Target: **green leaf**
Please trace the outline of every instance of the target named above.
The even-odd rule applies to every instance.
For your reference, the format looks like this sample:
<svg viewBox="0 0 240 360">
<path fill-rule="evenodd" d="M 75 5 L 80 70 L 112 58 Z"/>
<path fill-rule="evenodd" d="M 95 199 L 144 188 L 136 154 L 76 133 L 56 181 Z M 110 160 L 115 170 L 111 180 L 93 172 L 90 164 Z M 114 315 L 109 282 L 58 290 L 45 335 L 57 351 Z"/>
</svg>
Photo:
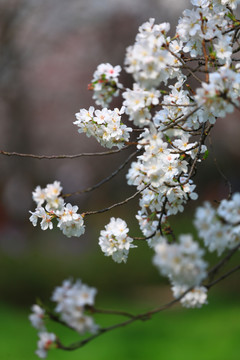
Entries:
<svg viewBox="0 0 240 360">
<path fill-rule="evenodd" d="M 210 151 L 206 150 L 203 156 L 203 160 L 206 160 L 208 158 L 209 152 Z"/>
</svg>

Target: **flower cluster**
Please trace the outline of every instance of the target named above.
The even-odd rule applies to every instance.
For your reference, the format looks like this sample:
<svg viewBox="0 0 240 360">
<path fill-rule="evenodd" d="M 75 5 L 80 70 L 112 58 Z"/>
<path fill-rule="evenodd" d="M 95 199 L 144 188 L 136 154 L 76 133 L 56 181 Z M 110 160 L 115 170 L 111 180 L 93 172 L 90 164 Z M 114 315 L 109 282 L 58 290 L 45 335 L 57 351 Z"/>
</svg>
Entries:
<svg viewBox="0 0 240 360">
<path fill-rule="evenodd" d="M 179 21 L 177 28 L 177 33 L 179 36 L 183 43 L 183 51 L 190 54 L 193 57 L 203 54 L 203 41 L 210 41 L 213 46 L 212 55 L 214 57 L 221 63 L 229 63 L 232 54 L 231 37 L 228 31 L 225 30 L 231 29 L 232 21 L 227 17 L 228 11 L 226 4 L 234 1 L 225 1 L 225 3 L 218 0 L 191 0 L 192 4 L 197 7 L 190 10 L 188 9 L 183 12 L 183 16 Z"/>
<path fill-rule="evenodd" d="M 212 114 L 211 123 L 215 122 L 216 117 L 224 117 L 226 113 L 230 113 L 234 111 L 234 107 L 239 105 L 238 99 L 240 95 L 240 74 L 224 66 L 219 68 L 216 72 L 209 74 L 209 83 L 203 83 L 201 88 L 197 88 L 195 99 L 198 104 L 202 106 L 203 110 Z"/>
<path fill-rule="evenodd" d="M 161 274 L 165 276 L 168 276 L 171 282 L 174 286 L 178 285 L 182 286 L 193 287 L 198 286 L 206 276 L 207 263 L 202 259 L 204 252 L 203 250 L 199 248 L 198 243 L 193 240 L 191 235 L 187 234 L 188 235 L 181 235 L 179 239 L 179 243 L 168 244 L 164 237 L 159 242 L 154 248 L 156 254 L 153 259 L 153 263 L 158 267 Z"/>
<path fill-rule="evenodd" d="M 92 105 L 88 110 L 84 109 L 80 109 L 80 113 L 76 113 L 77 120 L 73 123 L 79 127 L 78 132 L 81 133 L 86 133 L 87 137 L 94 136 L 99 143 L 103 146 L 110 148 L 116 146 L 121 149 L 129 139 L 130 133 L 132 129 L 123 124 L 121 120 L 121 115 L 124 114 L 124 106 L 120 110 L 116 107 L 113 111 L 106 108 L 104 108 L 101 110 L 95 110 Z"/>
<path fill-rule="evenodd" d="M 82 334 L 89 332 L 95 334 L 98 330 L 98 325 L 95 324 L 93 318 L 84 314 L 87 306 L 94 306 L 95 297 L 97 290 L 84 284 L 79 279 L 74 283 L 70 280 L 65 280 L 62 285 L 54 290 L 52 297 L 52 301 L 56 302 L 57 304 L 55 311 L 60 316 L 60 320 L 68 326 L 77 331 L 78 333 Z M 32 326 L 39 330 L 39 334 L 38 349 L 35 353 L 41 358 L 46 358 L 48 350 L 57 346 L 57 339 L 56 335 L 52 333 L 48 333 L 44 321 L 47 317 L 45 310 L 36 304 L 32 306 L 32 312 L 29 317 Z"/>
<path fill-rule="evenodd" d="M 34 212 L 30 211 L 31 215 L 30 220 L 35 227 L 39 219 L 41 220 L 40 225 L 42 230 L 53 229 L 53 220 L 56 219 L 58 223 L 57 226 L 68 238 L 73 236 L 78 237 L 82 235 L 85 231 L 85 227 L 83 219 L 81 215 L 77 213 L 78 209 L 78 206 L 72 206 L 70 203 L 66 204 L 64 203 L 64 199 L 60 196 L 62 189 L 60 182 L 56 181 L 52 184 L 48 184 L 43 190 L 40 186 L 37 186 L 35 190 L 32 194 L 33 195 L 33 199 L 36 203 L 37 207 Z M 45 207 L 41 206 L 45 203 Z"/>
<path fill-rule="evenodd" d="M 143 154 L 138 157 L 138 162 L 133 162 L 127 175 L 128 185 L 135 185 L 141 191 L 140 205 L 141 209 L 138 213 L 137 217 L 144 235 L 149 236 L 155 233 L 160 215 L 163 211 L 168 216 L 176 214 L 183 211 L 185 205 L 189 198 L 193 200 L 197 199 L 197 195 L 194 191 L 196 187 L 188 177 L 188 162 L 184 159 L 193 158 L 196 156 L 195 150 L 200 148 L 200 152 L 205 151 L 205 148 L 195 142 L 191 143 L 188 136 L 180 130 L 172 136 L 172 141 L 168 136 L 168 141 L 164 141 L 162 133 L 157 131 L 155 127 L 151 127 L 150 131 L 145 131 L 141 136 L 139 143 L 144 150 Z M 147 216 L 147 222 L 143 221 Z"/>
<path fill-rule="evenodd" d="M 93 98 L 97 105 L 104 107 L 108 105 L 111 101 L 113 96 L 119 96 L 119 89 L 122 89 L 122 84 L 118 80 L 119 75 L 121 71 L 121 67 L 118 65 L 114 67 L 108 63 L 104 63 L 99 65 L 93 75 L 93 80 L 89 85 L 89 89 L 94 91 Z"/>
<path fill-rule="evenodd" d="M 176 39 L 171 41 L 171 38 L 166 35 L 170 29 L 170 23 L 154 24 L 155 20 L 152 18 L 147 22 L 139 27 L 139 32 L 136 37 L 136 41 L 134 45 L 127 48 L 127 52 L 125 60 L 126 70 L 127 72 L 132 74 L 135 81 L 147 89 L 159 86 L 161 82 L 167 83 L 168 80 L 177 76 L 179 72 L 177 67 L 180 63 L 176 56 L 171 53 L 177 54 L 181 48 L 181 43 Z"/>
<path fill-rule="evenodd" d="M 65 280 L 61 286 L 56 288 L 53 293 L 51 300 L 57 303 L 55 311 L 60 314 L 61 320 L 81 334 L 88 332 L 93 333 L 97 333 L 98 327 L 94 322 L 93 318 L 84 314 L 86 306 L 94 306 L 95 297 L 97 290 L 88 286 L 84 284 L 79 280 L 74 283 L 70 280 Z"/>
<path fill-rule="evenodd" d="M 36 355 L 37 355 L 41 358 L 46 358 L 47 356 L 47 352 L 49 349 L 57 347 L 56 341 L 57 339 L 56 334 L 47 332 L 47 330 L 44 322 L 47 317 L 47 316 L 44 309 L 39 306 L 39 305 L 36 304 L 31 307 L 32 312 L 29 317 L 29 319 L 33 327 L 39 330 L 38 337 L 39 335 L 39 340 L 37 344 L 38 345 L 38 349 L 36 351 Z"/>
<path fill-rule="evenodd" d="M 152 106 L 157 105 L 159 102 L 160 93 L 159 90 L 152 89 L 148 91 L 141 88 L 138 84 L 134 83 L 133 86 L 133 90 L 127 89 L 122 95 L 125 100 L 124 100 L 123 104 L 126 108 L 126 112 L 129 116 L 129 120 L 132 120 L 136 126 L 143 127 L 150 124 L 151 114 L 150 110 Z"/>
<path fill-rule="evenodd" d="M 39 334 L 39 340 L 37 344 L 38 348 L 35 353 L 40 358 L 46 358 L 48 350 L 53 349 L 57 347 L 56 341 L 57 339 L 55 333 L 41 332 Z"/>
<path fill-rule="evenodd" d="M 127 226 L 126 222 L 119 218 L 116 219 L 112 217 L 110 220 L 110 223 L 105 226 L 105 230 L 100 231 L 99 244 L 102 250 L 106 256 L 111 256 L 114 261 L 119 263 L 126 262 L 129 253 L 129 249 L 135 247 L 132 243 L 134 240 L 127 235 L 129 230 Z"/>
<path fill-rule="evenodd" d="M 208 152 L 205 142 L 218 117 L 222 117 L 239 107 L 240 85 L 240 66 L 232 55 L 240 51 L 237 41 L 239 23 L 233 12 L 240 0 L 191 0 L 194 9 L 184 11 L 178 23 L 175 36 L 169 37 L 169 23 L 156 24 L 153 18 L 141 25 L 134 44 L 126 49 L 125 70 L 133 76 L 134 82 L 132 88 L 124 88 L 118 79 L 121 69 L 119 65 L 114 67 L 108 63 L 98 65 L 89 88 L 94 91 L 93 99 L 102 109 L 96 109 L 92 106 L 77 113 L 74 124 L 78 126 L 79 133 L 85 133 L 88 137 L 93 136 L 102 145 L 108 148 L 117 147 L 121 149 L 127 144 L 136 145 L 136 156 L 127 173 L 127 183 L 136 187 L 137 191 L 134 196 L 104 210 L 108 210 L 127 201 L 139 194 L 139 210 L 136 217 L 147 244 L 155 251 L 153 262 L 161 274 L 169 279 L 175 299 L 187 308 L 200 307 L 207 302 L 207 289 L 211 287 L 212 283 L 205 283 L 207 276 L 207 264 L 203 258 L 204 252 L 190 234 L 181 235 L 178 242 L 169 223 L 169 217 L 183 211 L 188 201 L 197 199 L 196 187 L 192 179 L 196 172 L 198 163 L 206 159 Z M 196 227 L 208 251 L 216 251 L 220 255 L 227 249 L 236 249 L 240 244 L 240 193 L 235 193 L 230 199 L 221 201 L 216 210 L 208 202 L 197 209 L 195 220 Z M 53 229 L 53 220 L 56 219 L 58 227 L 68 236 L 80 236 L 85 230 L 82 216 L 77 213 L 79 207 L 66 204 L 61 194 L 62 186 L 56 181 L 43 189 L 38 186 L 33 193 L 33 198 L 37 205 L 35 212 L 31 212 L 30 220 L 35 227 L 39 219 L 42 230 Z M 80 281 L 74 282 L 68 280 L 54 290 L 52 298 L 57 304 L 55 311 L 62 323 L 82 334 L 89 332 L 93 334 L 99 330 L 93 319 L 86 315 L 86 309 L 93 309 L 96 290 L 85 285 Z M 124 220 L 112 217 L 110 221 L 100 233 L 99 244 L 104 254 L 111 257 L 117 263 L 126 262 L 130 248 L 134 248 L 133 239 L 128 236 L 129 230 Z M 41 357 L 45 357 L 49 348 L 58 346 L 60 342 L 54 334 L 48 333 L 44 321 L 47 313 L 40 307 L 34 304 L 30 318 L 31 322 L 40 332 L 37 354 Z M 123 107 L 112 110 L 107 108 L 113 96 L 117 96 L 122 89 Z M 129 143 L 130 133 L 134 130 L 122 123 L 122 114 L 128 115 L 129 120 L 137 127 L 134 140 Z M 198 82 L 198 89 L 193 89 L 189 81 L 190 75 Z M 214 279 L 213 283 L 219 282 L 220 278 Z M 120 168 L 128 162 L 129 158 Z"/>
<path fill-rule="evenodd" d="M 187 290 L 189 290 L 186 286 L 182 286 L 176 285 L 172 287 L 173 295 L 176 299 L 177 298 L 181 297 L 180 301 L 182 305 L 183 306 L 187 308 L 199 308 L 203 305 L 208 303 L 207 300 L 207 291 L 206 287 L 202 286 L 198 286 L 189 291 Z M 183 294 L 186 292 L 185 296 Z"/>
<path fill-rule="evenodd" d="M 204 206 L 198 208 L 196 212 L 195 219 L 195 225 L 198 231 L 200 237 L 203 238 L 205 246 L 209 249 L 210 252 L 217 251 L 218 255 L 220 255 L 227 249 L 231 249 L 240 244 L 240 193 L 235 193 L 229 201 L 225 199 L 221 201 L 218 208 L 214 209 L 209 202 L 205 202 Z"/>
<path fill-rule="evenodd" d="M 45 322 L 44 324 L 44 319 L 46 315 L 45 314 L 45 310 L 40 307 L 40 306 L 36 304 L 31 307 L 32 312 L 29 317 L 30 323 L 31 321 L 32 326 L 39 330 L 43 332 L 46 331 Z"/>
</svg>

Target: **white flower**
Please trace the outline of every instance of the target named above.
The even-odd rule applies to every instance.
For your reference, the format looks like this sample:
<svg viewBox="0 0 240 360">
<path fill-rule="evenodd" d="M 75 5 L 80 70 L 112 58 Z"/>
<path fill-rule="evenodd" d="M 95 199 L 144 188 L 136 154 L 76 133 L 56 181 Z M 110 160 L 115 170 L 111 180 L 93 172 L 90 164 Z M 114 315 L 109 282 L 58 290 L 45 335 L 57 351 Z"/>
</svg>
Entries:
<svg viewBox="0 0 240 360">
<path fill-rule="evenodd" d="M 106 256 L 112 256 L 113 260 L 117 262 L 126 262 L 129 249 L 135 247 L 132 243 L 134 240 L 127 236 L 128 230 L 126 222 L 119 218 L 116 219 L 112 217 L 109 224 L 105 226 L 105 230 L 100 231 L 99 244 L 102 250 Z"/>
<path fill-rule="evenodd" d="M 46 198 L 46 196 L 45 189 L 43 189 L 39 186 L 37 186 L 32 194 L 33 200 L 37 203 L 37 207 L 39 207 L 45 202 Z"/>
<path fill-rule="evenodd" d="M 220 216 L 227 222 L 234 225 L 235 224 L 240 223 L 240 193 L 234 193 L 231 200 L 225 200 L 227 199 L 222 200 L 218 208 L 217 212 L 219 216 Z"/>
<path fill-rule="evenodd" d="M 106 106 L 111 102 L 113 96 L 118 96 L 120 91 L 118 90 L 122 88 L 122 84 L 118 80 L 119 75 L 121 71 L 121 67 L 118 65 L 114 67 L 108 63 L 104 64 L 104 63 L 98 66 L 96 71 L 94 72 L 92 81 L 89 85 L 89 89 L 94 91 L 93 98 L 97 105 Z"/>
<path fill-rule="evenodd" d="M 139 32 L 136 37 L 136 41 L 134 45 L 127 48 L 126 58 L 125 59 L 126 71 L 132 74 L 135 81 L 147 89 L 156 88 L 160 85 L 161 81 L 166 83 L 169 78 L 177 77 L 180 72 L 178 68 L 170 67 L 173 65 L 179 65 L 178 61 L 168 50 L 163 47 L 172 40 L 166 35 L 170 28 L 170 23 L 154 24 L 155 20 L 151 18 L 150 20 L 139 27 Z"/>
<path fill-rule="evenodd" d="M 201 250 L 196 242 L 194 242 L 191 235 L 181 235 L 179 239 L 181 243 L 177 244 L 178 243 L 168 244 L 166 241 L 162 241 L 154 247 L 156 253 L 153 259 L 153 263 L 158 267 L 162 275 L 168 276 L 172 283 L 176 283 L 180 285 L 188 286 L 189 287 L 194 286 L 198 286 L 201 282 L 206 276 L 206 272 L 207 264 L 202 258 L 204 252 Z"/>
<path fill-rule="evenodd" d="M 73 216 L 71 220 L 65 220 L 65 217 L 60 218 L 59 222 L 57 226 L 62 230 L 63 234 L 67 236 L 68 237 L 72 237 L 72 236 L 76 237 L 80 237 L 85 231 L 85 227 L 84 223 L 83 218 L 80 214 L 74 214 L 74 219 Z"/>
<path fill-rule="evenodd" d="M 217 251 L 217 254 L 220 255 L 227 249 L 231 249 L 235 246 L 240 243 L 240 235 L 239 228 L 240 214 L 239 216 L 240 208 L 240 193 L 235 193 L 230 200 L 223 199 L 216 211 L 209 203 L 205 203 L 203 207 L 199 207 L 196 212 L 195 219 L 194 223 L 199 233 L 199 236 L 203 238 L 205 246 L 209 249 L 210 252 Z"/>
<path fill-rule="evenodd" d="M 183 306 L 187 308 L 199 308 L 203 305 L 208 303 L 207 300 L 207 290 L 205 287 L 201 286 L 200 287 L 196 287 L 192 289 L 193 290 L 187 292 L 187 294 L 182 297 L 180 301 L 182 305 Z M 175 298 L 177 298 L 181 296 L 184 292 L 188 290 L 186 286 L 180 286 L 176 284 L 172 288 L 173 294 Z"/>
<path fill-rule="evenodd" d="M 41 306 L 34 304 L 31 309 L 32 310 L 32 314 L 29 315 L 29 319 L 31 322 L 32 326 L 39 330 L 44 331 L 46 330 L 44 322 L 45 310 L 40 307 Z"/>
<path fill-rule="evenodd" d="M 59 181 L 54 181 L 54 183 L 52 184 L 48 184 L 45 189 L 45 193 L 46 199 L 47 201 L 56 199 L 60 194 L 62 190 L 62 186 L 61 186 Z"/>
<path fill-rule="evenodd" d="M 219 37 L 217 43 L 213 45 L 216 52 L 216 56 L 220 59 L 221 63 L 225 63 L 226 61 L 230 60 L 232 53 L 232 48 L 230 45 L 231 41 L 231 37 L 229 36 L 221 36 L 223 37 Z"/>
<path fill-rule="evenodd" d="M 91 119 L 87 118 L 87 122 L 86 119 L 85 112 L 82 111 L 83 109 L 78 113 L 76 115 L 77 120 L 73 123 L 79 127 L 79 133 L 85 132 L 89 136 L 94 136 L 100 144 L 109 148 L 116 146 L 121 149 L 129 139 L 132 129 L 123 124 L 121 120 L 121 116 L 124 112 L 125 108 L 123 106 L 121 109 L 115 108 L 113 111 L 106 108 L 104 108 L 101 110 L 91 110 Z"/>
<path fill-rule="evenodd" d="M 239 90 L 240 82 L 240 74 L 233 71 L 227 67 L 223 66 L 224 67 L 219 68 L 217 72 L 211 73 L 209 76 L 209 83 L 203 83 L 201 88 L 197 88 L 195 99 L 200 106 L 203 106 L 203 110 L 207 109 L 205 110 L 212 112 L 214 117 L 224 117 L 228 113 L 233 112 L 234 108 L 234 104 L 238 105 Z"/>
<path fill-rule="evenodd" d="M 70 280 L 65 280 L 61 286 L 56 288 L 53 293 L 52 298 L 57 304 L 55 311 L 59 313 L 62 320 L 71 327 L 83 335 L 86 332 L 96 333 L 98 326 L 94 322 L 92 318 L 84 315 L 85 307 L 94 305 L 95 297 L 97 290 L 88 286 L 84 284 L 79 280 L 74 283 Z"/>
<path fill-rule="evenodd" d="M 39 338 L 38 345 L 38 350 L 36 351 L 36 355 L 37 355 L 41 358 L 46 358 L 47 356 L 47 351 L 53 347 L 54 347 L 56 340 L 56 335 L 53 333 L 41 332 L 38 334 L 40 339 Z"/>
<path fill-rule="evenodd" d="M 53 218 L 43 207 L 39 207 L 35 209 L 35 212 L 29 212 L 32 214 L 30 218 L 28 219 L 32 222 L 33 226 L 36 226 L 37 224 L 38 219 L 42 219 L 41 222 L 41 228 L 42 230 L 53 229 L 52 218 Z"/>
<path fill-rule="evenodd" d="M 44 201 L 46 201 L 45 208 L 41 206 L 37 207 L 34 212 L 29 211 L 31 212 L 30 221 L 32 222 L 33 226 L 37 226 L 38 219 L 42 219 L 40 225 L 42 230 L 53 229 L 53 224 L 52 220 L 57 218 L 58 226 L 67 237 L 71 237 L 74 236 L 78 237 L 82 235 L 85 231 L 85 227 L 83 219 L 81 215 L 77 213 L 78 209 L 78 206 L 73 206 L 69 203 L 64 205 L 64 199 L 60 195 L 62 188 L 60 182 L 56 181 L 52 184 L 48 184 L 45 189 L 42 190 L 38 185 L 33 194 L 33 198 L 40 204 L 40 200 L 39 200 L 41 193 L 44 194 Z"/>
</svg>

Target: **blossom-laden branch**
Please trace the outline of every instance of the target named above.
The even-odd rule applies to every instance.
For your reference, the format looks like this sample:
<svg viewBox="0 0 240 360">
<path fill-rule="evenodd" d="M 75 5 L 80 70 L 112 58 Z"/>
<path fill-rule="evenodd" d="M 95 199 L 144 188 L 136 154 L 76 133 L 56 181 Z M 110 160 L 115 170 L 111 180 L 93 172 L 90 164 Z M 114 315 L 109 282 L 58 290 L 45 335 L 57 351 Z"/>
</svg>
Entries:
<svg viewBox="0 0 240 360">
<path fill-rule="evenodd" d="M 80 285 L 80 286 L 84 287 L 85 295 L 86 299 L 85 310 L 91 314 L 96 314 L 94 313 L 109 315 L 117 315 L 129 318 L 128 320 L 118 323 L 108 327 L 102 328 L 98 328 L 94 334 L 80 341 L 66 346 L 62 343 L 60 339 L 56 337 L 54 341 L 57 348 L 67 351 L 72 351 L 80 348 L 89 343 L 98 337 L 113 330 L 127 326 L 134 322 L 139 321 L 143 321 L 150 320 L 152 316 L 156 314 L 166 310 L 172 307 L 188 296 L 190 293 L 194 294 L 194 288 L 192 287 L 187 288 L 182 294 L 177 297 L 169 302 L 165 304 L 153 309 L 146 312 L 135 315 L 124 311 L 98 309 L 93 306 L 95 305 L 88 305 L 88 303 L 93 303 L 93 301 L 90 297 L 90 291 L 94 297 L 95 291 L 91 288 L 86 287 L 86 285 Z M 203 285 L 208 290 L 240 269 L 240 265 L 238 265 L 233 268 L 219 277 L 215 280 Z M 44 309 L 41 315 L 46 316 L 52 320 L 62 325 L 69 327 L 74 330 L 74 328 L 60 319 L 57 315 L 48 310 L 47 310 L 45 315 Z M 59 288 L 56 289 L 53 295 L 53 301 L 59 301 L 59 295 L 62 296 L 64 291 L 66 291 L 66 285 L 70 288 L 69 283 L 65 282 L 63 289 Z M 230 251 L 215 267 L 219 269 L 221 267 L 228 261 L 233 254 L 233 251 Z M 37 310 L 30 318 L 33 324 L 35 325 L 39 318 L 40 311 L 38 307 Z M 212 270 L 208 271 L 208 276 L 211 276 Z M 234 252 L 236 252 L 237 248 L 235 248 Z M 80 283 L 78 281 L 78 287 Z"/>
<path fill-rule="evenodd" d="M 205 141 L 219 119 L 239 108 L 240 86 L 240 65 L 231 59 L 239 48 L 239 23 L 234 14 L 238 0 L 191 0 L 194 9 L 184 11 L 179 20 L 174 38 L 169 37 L 170 23 L 158 24 L 151 18 L 139 28 L 135 43 L 126 49 L 125 70 L 133 76 L 134 82 L 130 90 L 118 81 L 122 68 L 108 63 L 99 65 L 88 88 L 93 92 L 93 100 L 103 109 L 96 109 L 92 106 L 87 109 L 80 109 L 74 122 L 79 132 L 95 138 L 103 147 L 119 149 L 97 155 L 113 154 L 134 144 L 137 150 L 132 154 L 111 174 L 95 185 L 74 194 L 92 191 L 113 178 L 134 158 L 126 176 L 128 185 L 135 186 L 136 190 L 133 195 L 103 209 L 78 213 L 78 206 L 65 203 L 65 199 L 73 194 L 62 195 L 62 188 L 58 180 L 44 188 L 36 187 L 32 195 L 37 206 L 30 219 L 35 227 L 39 219 L 42 230 L 52 229 L 54 221 L 67 237 L 80 236 L 85 232 L 84 218 L 88 215 L 100 214 L 127 203 L 139 196 L 139 211 L 136 215 L 143 237 L 130 237 L 128 225 L 123 219 L 111 217 L 109 223 L 100 231 L 99 245 L 103 253 L 119 263 L 127 261 L 129 251 L 134 252 L 136 240 L 145 240 L 147 245 L 154 250 L 153 264 L 157 267 L 161 275 L 168 277 L 175 300 L 140 315 L 133 315 L 128 312 L 96 309 L 94 305 L 96 290 L 81 283 L 68 280 L 54 291 L 52 299 L 57 305 L 52 315 L 37 305 L 33 309 L 31 321 L 40 332 L 37 354 L 41 357 L 46 357 L 48 349 L 54 346 L 64 350 L 75 350 L 101 335 L 139 320 L 145 320 L 179 302 L 186 307 L 200 307 L 207 302 L 207 290 L 240 269 L 239 265 L 219 276 L 223 267 L 240 248 L 240 193 L 230 191 L 228 198 L 220 201 L 216 209 L 208 202 L 197 208 L 194 222 L 199 237 L 203 239 L 205 249 L 220 256 L 227 250 L 227 254 L 210 270 L 204 258 L 204 251 L 190 234 L 182 234 L 177 238 L 169 223 L 169 218 L 182 212 L 189 200 L 196 200 L 198 196 L 193 179 L 197 171 L 197 165 L 209 155 Z M 46 314 L 53 320 L 63 324 L 83 335 L 87 332 L 92 334 L 81 341 L 65 347 L 55 334 L 48 333 L 43 320 Z M 113 314 L 128 317 L 123 322 L 104 328 L 97 326 L 89 313 Z M 109 109 L 109 105 L 113 97 L 119 95 L 123 98 L 121 108 Z M 8 153 L 1 151 L 2 155 L 50 158 L 28 154 Z M 93 152 L 74 156 L 95 156 Z M 191 83 L 190 79 L 198 81 L 195 89 Z M 129 135 L 134 131 L 136 135 L 132 142 Z M 123 122 L 127 115 L 129 121 L 128 126 Z"/>
<path fill-rule="evenodd" d="M 130 314 L 122 311 L 101 311 L 101 313 L 106 314 L 112 314 L 125 316 L 130 318 L 129 320 L 104 328 L 99 328 L 99 332 L 85 339 L 67 346 L 63 345 L 60 339 L 56 339 L 57 348 L 67 351 L 77 350 L 90 342 L 96 338 L 104 334 L 113 330 L 127 326 L 134 322 L 139 320 L 144 321 L 150 320 L 152 316 L 168 309 L 179 303 L 186 295 L 192 291 L 192 288 L 189 288 L 178 297 L 175 299 L 157 308 L 141 314 L 135 315 Z M 238 265 L 233 268 L 214 281 L 204 286 L 208 289 L 211 288 L 237 271 L 240 270 L 240 265 Z M 100 311 L 96 310 L 96 314 Z M 55 320 L 58 322 L 60 320 Z M 95 310 L 92 311 L 95 312 Z"/>
</svg>

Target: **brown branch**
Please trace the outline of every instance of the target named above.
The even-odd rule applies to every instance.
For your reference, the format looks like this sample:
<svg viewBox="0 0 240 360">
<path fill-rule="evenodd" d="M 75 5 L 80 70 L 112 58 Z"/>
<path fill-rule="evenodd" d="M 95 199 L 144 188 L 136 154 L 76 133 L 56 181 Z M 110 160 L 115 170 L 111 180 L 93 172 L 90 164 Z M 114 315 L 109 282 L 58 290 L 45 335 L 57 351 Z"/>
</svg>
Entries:
<svg viewBox="0 0 240 360">
<path fill-rule="evenodd" d="M 106 208 L 98 210 L 85 212 L 81 214 L 83 217 L 87 215 L 92 215 L 102 213 L 110 210 L 116 207 L 123 205 L 127 203 L 131 200 L 133 199 L 138 195 L 145 189 L 150 185 L 146 185 L 144 188 L 136 192 L 131 196 L 120 202 L 114 204 Z"/>
<path fill-rule="evenodd" d="M 213 142 L 212 144 L 211 136 L 209 136 L 209 142 L 212 152 L 212 157 L 217 170 L 225 182 L 225 183 L 228 187 L 228 200 L 230 200 L 232 196 L 233 192 L 232 189 L 232 185 L 230 181 L 226 176 L 221 169 L 219 165 L 215 154 L 214 153 Z"/>
<path fill-rule="evenodd" d="M 205 60 L 205 69 L 206 75 L 205 80 L 207 84 L 209 82 L 209 78 L 208 63 L 208 57 L 206 47 L 206 43 L 204 38 L 203 37 L 202 43 L 202 47 Z M 202 13 L 201 15 L 201 29 L 203 34 L 205 33 L 204 30 L 204 20 L 202 16 Z"/>
<path fill-rule="evenodd" d="M 136 154 L 142 150 L 137 150 L 128 157 L 123 164 L 122 164 L 111 174 L 110 175 L 99 182 L 91 187 L 86 188 L 86 189 L 62 195 L 63 198 L 67 198 L 74 195 L 78 195 L 84 193 L 90 192 L 98 188 L 102 185 L 109 181 L 121 171 Z"/>
<path fill-rule="evenodd" d="M 228 271 L 228 272 L 224 274 L 214 281 L 213 281 L 208 284 L 204 286 L 208 289 L 209 289 L 216 284 L 221 281 L 233 274 L 235 272 L 239 270 L 240 270 L 240 265 L 238 265 L 236 266 L 232 269 Z"/>
<path fill-rule="evenodd" d="M 108 315 L 116 315 L 123 316 L 131 318 L 135 317 L 134 315 L 124 311 L 112 310 L 99 309 L 92 306 L 88 306 L 87 305 L 86 310 L 90 311 L 90 313 L 94 314 L 96 313 Z"/>
<path fill-rule="evenodd" d="M 195 107 L 196 105 L 196 103 L 192 104 L 173 104 L 163 103 L 159 103 L 158 106 L 165 106 L 180 107 Z"/>
<path fill-rule="evenodd" d="M 192 115 L 198 110 L 202 107 L 200 106 L 198 107 L 197 107 L 189 113 L 183 117 L 178 119 L 174 121 L 171 121 L 171 123 L 165 126 L 161 131 L 165 131 L 173 127 L 177 124 L 183 122 L 184 122 Z M 169 105 L 164 105 L 167 106 Z"/>
<path fill-rule="evenodd" d="M 240 247 L 240 244 L 239 244 L 236 246 L 228 252 L 226 256 L 217 263 L 213 268 L 209 270 L 208 275 L 208 276 L 210 279 L 210 281 L 213 280 L 213 279 L 217 273 L 230 259 L 237 251 Z"/>
<path fill-rule="evenodd" d="M 68 159 L 73 159 L 81 157 L 94 156 L 101 156 L 114 154 L 126 149 L 130 146 L 129 145 L 121 149 L 113 150 L 104 152 L 84 153 L 77 154 L 71 155 L 43 155 L 27 154 L 15 152 L 9 152 L 1 150 L 0 151 L 0 155 L 11 156 L 24 157 L 36 159 L 40 160 L 45 159 L 49 160 Z"/>
<path fill-rule="evenodd" d="M 209 125 L 208 129 L 205 131 L 206 122 L 202 126 L 202 131 L 201 136 L 198 142 L 198 151 L 194 159 L 192 164 L 188 175 L 185 181 L 181 183 L 171 184 L 165 183 L 166 186 L 170 187 L 183 186 L 188 183 L 191 177 L 192 177 L 196 167 L 197 162 L 200 156 L 201 150 L 201 146 L 203 145 L 206 138 L 209 134 L 210 131 L 213 126 L 214 125 Z"/>
<path fill-rule="evenodd" d="M 186 65 L 183 59 L 177 55 L 168 48 L 167 50 L 176 58 L 180 61 L 183 66 L 184 69 L 186 67 Z M 194 74 L 194 72 L 189 68 L 187 68 L 187 69 L 192 76 L 201 84 L 202 84 L 202 80 Z"/>
<path fill-rule="evenodd" d="M 91 341 L 107 332 L 126 326 L 134 322 L 139 320 L 143 321 L 150 320 L 152 316 L 169 308 L 175 305 L 188 293 L 194 288 L 190 287 L 183 293 L 178 297 L 167 303 L 147 312 L 136 315 L 131 314 L 123 311 L 101 310 L 93 309 L 93 311 L 105 314 L 113 314 L 126 316 L 131 318 L 130 319 L 113 325 L 105 328 L 100 328 L 98 332 L 78 342 L 72 344 L 68 346 L 63 345 L 59 339 L 57 339 L 57 348 L 68 351 L 72 351 L 80 348 L 87 344 Z M 204 286 L 209 289 L 232 274 L 240 269 L 240 265 L 238 265 L 214 281 L 202 286 Z M 239 245 L 228 253 L 226 257 L 220 261 L 213 269 L 208 272 L 208 276 L 212 272 L 214 268 L 220 267 L 224 263 L 233 255 L 232 252 L 234 252 L 240 247 L 240 243 Z M 59 322 L 59 318 L 55 319 L 52 320 Z"/>
<path fill-rule="evenodd" d="M 126 321 L 104 328 L 99 329 L 99 332 L 79 342 L 74 343 L 68 346 L 64 346 L 60 341 L 58 338 L 57 342 L 57 345 L 59 349 L 70 351 L 75 350 L 82 347 L 97 337 L 101 336 L 103 334 L 118 328 L 127 326 L 128 325 L 134 322 L 139 320 L 144 321 L 151 319 L 151 316 L 167 309 L 178 303 L 188 292 L 192 290 L 192 288 L 187 289 L 182 295 L 166 304 L 162 306 L 156 308 L 148 312 L 137 315 L 133 315 L 132 318 Z"/>
</svg>

